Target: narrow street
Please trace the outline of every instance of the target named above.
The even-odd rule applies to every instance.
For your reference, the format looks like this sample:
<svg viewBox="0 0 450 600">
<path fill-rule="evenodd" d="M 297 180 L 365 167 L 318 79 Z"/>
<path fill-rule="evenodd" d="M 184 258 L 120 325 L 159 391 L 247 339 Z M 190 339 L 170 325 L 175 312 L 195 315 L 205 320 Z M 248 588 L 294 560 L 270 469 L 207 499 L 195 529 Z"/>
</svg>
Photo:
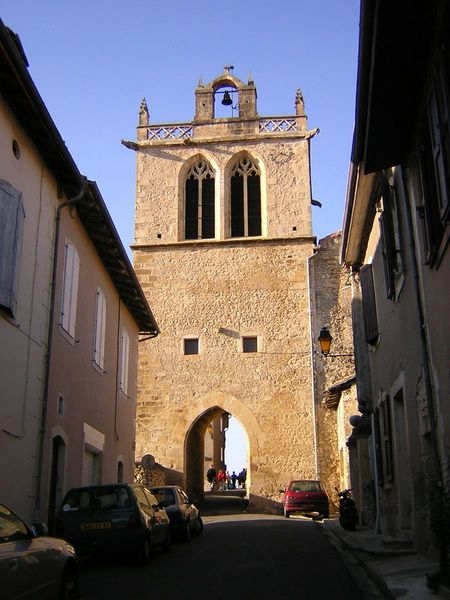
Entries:
<svg viewBox="0 0 450 600">
<path fill-rule="evenodd" d="M 301 518 L 284 519 L 278 516 L 251 514 L 231 514 L 216 516 L 206 516 L 203 535 L 192 539 L 191 543 L 174 542 L 169 554 L 154 552 L 148 567 L 136 567 L 131 559 L 107 561 L 86 561 L 81 564 L 81 600 L 115 600 L 166 599 L 175 597 L 184 599 L 210 597 L 219 600 L 238 594 L 244 599 L 275 600 L 285 599 L 320 600 L 365 600 L 377 598 L 367 582 L 359 576 L 359 586 L 366 588 L 363 594 L 339 554 L 329 541 L 321 523 Z"/>
</svg>

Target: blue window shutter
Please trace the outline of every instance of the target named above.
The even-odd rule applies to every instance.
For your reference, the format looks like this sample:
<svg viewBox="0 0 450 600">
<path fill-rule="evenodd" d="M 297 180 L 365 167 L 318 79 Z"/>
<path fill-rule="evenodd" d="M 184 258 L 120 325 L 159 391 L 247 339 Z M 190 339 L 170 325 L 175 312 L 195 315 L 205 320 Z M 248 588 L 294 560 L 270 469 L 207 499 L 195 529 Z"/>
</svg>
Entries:
<svg viewBox="0 0 450 600">
<path fill-rule="evenodd" d="M 14 188 L 6 181 L 0 180 L 0 222 L 1 226 L 0 245 L 0 305 L 9 310 L 14 317 L 17 309 L 19 273 L 23 234 L 23 230 L 25 215 L 22 199 L 22 194 Z"/>
</svg>

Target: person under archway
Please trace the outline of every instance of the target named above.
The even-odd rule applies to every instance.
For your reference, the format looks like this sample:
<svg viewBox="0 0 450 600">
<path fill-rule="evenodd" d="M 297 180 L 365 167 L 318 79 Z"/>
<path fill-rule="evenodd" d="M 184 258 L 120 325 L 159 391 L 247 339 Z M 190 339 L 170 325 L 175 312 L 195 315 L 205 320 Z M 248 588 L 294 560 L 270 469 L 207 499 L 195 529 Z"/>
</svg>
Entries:
<svg viewBox="0 0 450 600">
<path fill-rule="evenodd" d="M 210 488 L 210 492 L 214 491 L 215 485 L 217 481 L 217 473 L 213 465 L 211 463 L 211 465 L 207 472 L 206 476 L 207 480 L 211 487 Z"/>
</svg>

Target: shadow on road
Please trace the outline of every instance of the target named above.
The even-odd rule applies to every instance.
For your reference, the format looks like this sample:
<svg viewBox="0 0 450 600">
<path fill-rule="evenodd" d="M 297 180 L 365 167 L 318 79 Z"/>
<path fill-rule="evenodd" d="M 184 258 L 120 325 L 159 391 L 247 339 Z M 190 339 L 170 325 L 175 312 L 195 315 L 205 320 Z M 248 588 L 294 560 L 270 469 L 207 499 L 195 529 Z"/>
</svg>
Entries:
<svg viewBox="0 0 450 600">
<path fill-rule="evenodd" d="M 212 492 L 205 492 L 205 496 L 203 500 L 196 502 L 196 504 L 204 516 L 212 516 L 236 514 L 247 512 L 248 506 L 248 499 L 246 496 L 246 490 L 231 490 Z"/>
</svg>

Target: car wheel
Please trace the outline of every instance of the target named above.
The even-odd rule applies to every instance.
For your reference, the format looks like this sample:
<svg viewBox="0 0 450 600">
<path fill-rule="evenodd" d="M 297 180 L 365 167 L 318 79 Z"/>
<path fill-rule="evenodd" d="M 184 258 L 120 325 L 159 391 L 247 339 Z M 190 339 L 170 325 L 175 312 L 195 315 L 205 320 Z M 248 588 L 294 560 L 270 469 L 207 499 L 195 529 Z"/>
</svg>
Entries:
<svg viewBox="0 0 450 600">
<path fill-rule="evenodd" d="M 73 566 L 68 566 L 64 571 L 62 577 L 59 596 L 59 600 L 77 600 L 79 597 L 79 582 L 78 573 L 77 569 Z"/>
<path fill-rule="evenodd" d="M 137 553 L 137 558 L 139 565 L 144 566 L 148 565 L 150 560 L 151 552 L 151 546 L 150 535 L 146 535 Z"/>
<path fill-rule="evenodd" d="M 203 528 L 204 526 L 203 521 L 200 515 L 199 515 L 196 522 L 196 528 L 195 532 L 198 536 L 199 535 L 203 532 Z"/>
<path fill-rule="evenodd" d="M 186 542 L 189 542 L 191 539 L 191 535 L 190 520 L 187 520 L 185 524 L 185 528 L 183 533 L 183 537 Z"/>
</svg>

